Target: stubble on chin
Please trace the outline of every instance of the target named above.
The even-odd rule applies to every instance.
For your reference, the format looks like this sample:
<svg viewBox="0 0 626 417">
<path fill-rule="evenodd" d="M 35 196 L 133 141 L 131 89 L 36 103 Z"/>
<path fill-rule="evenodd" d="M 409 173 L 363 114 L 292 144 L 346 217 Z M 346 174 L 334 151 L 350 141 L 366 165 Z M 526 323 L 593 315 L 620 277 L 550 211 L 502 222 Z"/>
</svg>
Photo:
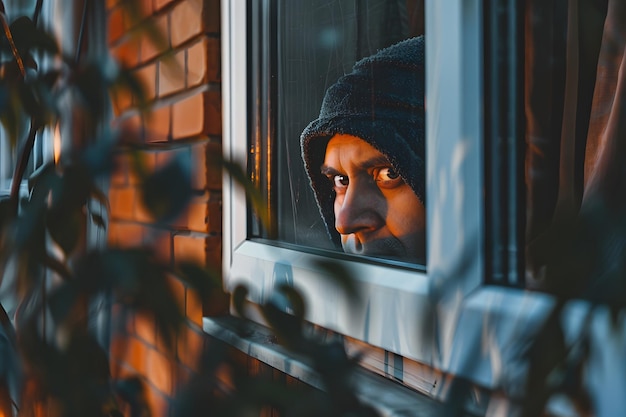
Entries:
<svg viewBox="0 0 626 417">
<path fill-rule="evenodd" d="M 410 258 L 404 246 L 399 239 L 392 237 L 383 238 L 362 242 L 353 235 L 346 236 L 348 237 L 342 236 L 342 246 L 345 253 L 365 256 L 384 257 L 403 259 Z"/>
</svg>

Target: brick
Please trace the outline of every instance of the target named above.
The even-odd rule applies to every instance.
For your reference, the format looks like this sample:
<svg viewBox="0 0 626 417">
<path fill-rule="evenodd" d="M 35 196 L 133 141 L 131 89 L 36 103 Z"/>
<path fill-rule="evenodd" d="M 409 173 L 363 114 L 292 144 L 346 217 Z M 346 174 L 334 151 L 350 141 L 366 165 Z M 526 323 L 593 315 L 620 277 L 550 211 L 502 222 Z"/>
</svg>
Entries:
<svg viewBox="0 0 626 417">
<path fill-rule="evenodd" d="M 124 188 L 111 188 L 109 192 L 109 197 L 111 216 L 115 218 L 131 219 L 133 217 L 135 194 L 135 189 L 131 187 L 126 187 Z"/>
<path fill-rule="evenodd" d="M 129 166 L 128 155 L 124 154 L 116 154 L 113 158 L 114 168 L 110 176 L 110 183 L 111 187 L 120 187 L 127 186 L 129 183 L 128 179 L 129 175 Z"/>
<path fill-rule="evenodd" d="M 167 356 L 153 348 L 149 348 L 147 351 L 146 376 L 153 386 L 163 393 L 169 395 L 173 392 L 173 384 L 172 365 L 169 358 Z"/>
<path fill-rule="evenodd" d="M 178 358 L 181 363 L 193 369 L 197 368 L 198 361 L 204 345 L 204 334 L 200 331 L 187 326 L 182 326 L 178 341 Z"/>
<path fill-rule="evenodd" d="M 153 36 L 146 32 L 141 34 L 140 41 L 140 58 L 141 62 L 145 62 L 157 57 L 170 48 L 168 40 L 168 31 L 169 33 L 167 17 L 165 14 L 164 16 L 155 17 L 153 21 L 154 25 L 159 34 L 158 36 Z"/>
<path fill-rule="evenodd" d="M 110 10 L 114 8 L 119 2 L 121 0 L 106 0 L 106 10 Z"/>
<path fill-rule="evenodd" d="M 212 236 L 205 239 L 206 248 L 205 250 L 206 254 L 206 266 L 210 267 L 217 271 L 221 271 L 222 251 L 222 245 L 221 236 Z"/>
<path fill-rule="evenodd" d="M 120 140 L 125 143 L 137 143 L 143 140 L 143 124 L 141 116 L 138 114 L 133 114 L 119 118 L 116 120 L 118 127 L 122 133 Z"/>
<path fill-rule="evenodd" d="M 169 398 L 157 390 L 151 387 L 147 386 L 144 392 L 145 392 L 146 399 L 151 412 L 151 417 L 166 417 L 169 415 L 169 411 L 170 405 Z"/>
<path fill-rule="evenodd" d="M 186 289 L 187 294 L 185 308 L 185 316 L 200 328 L 202 328 L 203 307 L 203 303 L 201 298 L 198 293 L 189 288 Z"/>
<path fill-rule="evenodd" d="M 161 10 L 163 8 L 173 3 L 174 3 L 175 0 L 155 0 L 154 3 L 154 7 L 155 11 Z"/>
<path fill-rule="evenodd" d="M 130 367 L 130 365 L 125 362 L 120 362 L 119 365 L 117 372 L 116 377 L 121 379 L 123 378 L 127 378 L 136 377 L 139 375 L 138 374 L 135 370 Z"/>
<path fill-rule="evenodd" d="M 117 360 L 123 360 L 126 354 L 127 342 L 128 344 L 127 338 L 121 336 L 121 335 L 117 335 L 112 338 L 109 349 L 109 353 L 111 357 Z"/>
<path fill-rule="evenodd" d="M 170 288 L 172 294 L 178 306 L 182 312 L 184 307 L 186 303 L 186 290 L 184 284 L 177 278 L 171 275 L 168 275 L 167 282 Z"/>
<path fill-rule="evenodd" d="M 143 342 L 135 338 L 128 338 L 127 340 L 125 356 L 124 357 L 124 362 L 131 366 L 134 370 L 140 374 L 145 375 L 146 363 L 146 356 L 148 348 Z"/>
<path fill-rule="evenodd" d="M 129 309 L 124 305 L 120 303 L 116 302 L 112 304 L 111 313 L 112 332 L 121 338 L 128 334 L 132 333 L 134 330 L 134 324 L 131 319 L 132 317 L 129 313 Z"/>
<path fill-rule="evenodd" d="M 149 315 L 136 313 L 134 317 L 134 321 L 135 333 L 139 338 L 143 340 L 147 343 L 153 346 L 156 344 L 156 324 L 153 318 Z"/>
<path fill-rule="evenodd" d="M 206 144 L 206 156 L 205 154 L 206 162 L 206 185 L 209 190 L 221 190 L 222 186 L 222 168 L 218 163 L 212 162 L 222 157 L 222 149 L 221 144 L 213 143 Z"/>
<path fill-rule="evenodd" d="M 159 232 L 155 235 L 153 235 L 151 245 L 150 245 L 153 249 L 157 259 L 165 264 L 169 265 L 171 261 L 172 256 L 171 251 L 172 250 L 171 235 L 169 230 L 164 230 Z"/>
<path fill-rule="evenodd" d="M 186 228 L 191 231 L 206 232 L 208 231 L 208 214 L 207 203 L 206 199 L 197 198 L 199 199 L 193 199 L 188 205 L 186 212 Z"/>
<path fill-rule="evenodd" d="M 220 0 L 204 0 L 205 3 L 203 21 L 205 26 L 204 28 L 205 32 L 210 33 L 220 33 Z"/>
<path fill-rule="evenodd" d="M 184 89 L 185 87 L 185 78 L 184 74 L 185 62 L 185 51 L 183 50 L 174 54 L 171 61 L 161 61 L 159 64 L 159 88 L 158 93 L 160 97 L 166 96 Z"/>
<path fill-rule="evenodd" d="M 108 25 L 108 40 L 109 44 L 110 44 L 119 39 L 125 32 L 127 28 L 126 27 L 123 11 L 122 7 L 117 7 L 109 12 Z"/>
<path fill-rule="evenodd" d="M 204 119 L 205 115 L 204 108 L 204 94 L 196 94 L 173 105 L 172 120 L 172 135 L 174 139 L 186 138 L 192 136 L 204 134 Z"/>
<path fill-rule="evenodd" d="M 187 0 L 177 5 L 172 11 L 170 15 L 171 21 L 171 38 L 172 46 L 175 47 L 201 33 L 203 28 L 202 21 L 202 12 L 203 0 Z"/>
<path fill-rule="evenodd" d="M 177 369 L 177 374 L 176 385 L 175 389 L 177 394 L 181 389 L 185 389 L 185 385 L 191 382 L 191 379 L 197 374 L 191 370 L 187 367 L 183 365 L 178 364 Z"/>
<path fill-rule="evenodd" d="M 114 89 L 111 94 L 111 98 L 113 106 L 114 115 L 118 116 L 131 107 L 133 103 L 133 97 L 130 91 L 126 89 Z"/>
<path fill-rule="evenodd" d="M 119 45 L 112 50 L 112 54 L 114 58 L 118 61 L 121 66 L 125 68 L 133 68 L 138 64 L 139 60 L 139 46 L 137 40 L 134 38 L 129 38 Z"/>
<path fill-rule="evenodd" d="M 126 248 L 139 246 L 143 241 L 143 228 L 139 224 L 126 223 L 111 221 L 109 224 L 109 244 L 115 246 L 122 248 Z"/>
<path fill-rule="evenodd" d="M 142 16 L 146 16 L 146 17 L 151 15 L 153 11 L 153 4 L 152 0 L 140 0 L 140 5 Z"/>
<path fill-rule="evenodd" d="M 221 135 L 222 124 L 221 113 L 221 96 L 219 92 L 213 91 L 205 93 L 205 104 L 204 108 L 205 114 L 205 130 L 208 135 Z"/>
<path fill-rule="evenodd" d="M 118 223 L 114 221 L 110 221 L 107 231 L 107 244 L 111 246 L 117 246 L 118 234 L 119 234 Z"/>
<path fill-rule="evenodd" d="M 135 203 L 133 213 L 133 219 L 139 222 L 144 223 L 150 223 L 153 221 L 153 217 L 147 209 L 142 199 L 138 197 Z M 144 235 L 144 242 L 150 238 Z"/>
<path fill-rule="evenodd" d="M 208 178 L 207 170 L 207 144 L 202 144 L 200 145 L 195 145 L 191 147 L 192 179 L 191 185 L 194 190 L 203 190 L 207 188 L 207 176 Z"/>
<path fill-rule="evenodd" d="M 206 238 L 180 234 L 174 236 L 174 261 L 177 262 L 186 261 L 195 262 L 200 265 L 205 265 L 206 261 Z"/>
<path fill-rule="evenodd" d="M 190 46 L 187 50 L 187 55 L 186 78 L 187 87 L 192 87 L 212 81 L 216 81 L 220 71 L 220 64 L 219 53 L 219 45 L 215 46 L 215 40 L 204 37 L 198 42 Z"/>
<path fill-rule="evenodd" d="M 215 378 L 220 382 L 227 388 L 231 390 L 237 389 L 235 387 L 235 379 L 233 373 L 233 371 L 231 367 L 224 363 L 218 366 L 215 371 Z"/>
<path fill-rule="evenodd" d="M 187 138 L 198 135 L 210 134 L 217 135 L 221 134 L 221 100 L 219 92 L 206 92 L 194 95 L 173 105 L 172 120 L 172 134 L 173 140 Z"/>
<path fill-rule="evenodd" d="M 170 135 L 171 121 L 171 106 L 165 106 L 160 108 L 152 110 L 147 116 L 145 126 L 145 141 L 153 143 L 156 142 L 164 142 L 168 140 Z"/>
<path fill-rule="evenodd" d="M 212 201 L 208 203 L 208 222 L 209 226 L 208 228 L 208 232 L 213 233 L 221 233 L 222 215 L 222 206 L 221 201 Z"/>
<path fill-rule="evenodd" d="M 186 83 L 188 87 L 196 86 L 207 82 L 208 78 L 207 74 L 208 64 L 206 38 L 203 38 L 202 40 L 189 47 L 186 52 L 187 54 L 187 65 L 185 70 L 186 76 Z"/>
<path fill-rule="evenodd" d="M 176 349 L 177 338 L 175 333 L 167 334 L 169 333 L 164 333 L 163 329 L 157 328 L 157 342 L 154 347 L 160 352 L 166 354 L 171 355 L 175 353 Z M 181 312 L 181 318 L 182 316 L 182 310 Z"/>
<path fill-rule="evenodd" d="M 136 74 L 141 83 L 144 90 L 145 97 L 147 101 L 154 99 L 156 95 L 156 63 L 154 63 L 143 67 L 136 71 Z"/>
</svg>

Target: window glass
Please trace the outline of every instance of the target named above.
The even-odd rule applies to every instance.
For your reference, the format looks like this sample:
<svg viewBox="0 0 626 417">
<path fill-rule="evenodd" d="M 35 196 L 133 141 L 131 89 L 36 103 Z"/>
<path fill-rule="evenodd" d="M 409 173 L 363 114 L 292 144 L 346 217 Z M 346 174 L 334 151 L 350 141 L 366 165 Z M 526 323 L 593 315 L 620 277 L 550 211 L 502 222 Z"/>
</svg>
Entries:
<svg viewBox="0 0 626 417">
<path fill-rule="evenodd" d="M 305 1 L 279 0 L 266 5 L 250 4 L 259 23 L 250 35 L 253 42 L 257 33 L 257 43 L 273 45 L 274 49 L 257 51 L 252 58 L 253 74 L 251 150 L 253 177 L 268 195 L 270 207 L 276 215 L 277 225 L 275 240 L 283 244 L 342 251 L 335 213 L 316 198 L 304 164 L 300 137 L 311 122 L 320 118 L 323 99 L 328 93 L 329 101 L 351 98 L 346 92 L 363 88 L 349 76 L 360 71 L 354 66 L 358 61 L 376 55 L 379 51 L 409 38 L 415 38 L 424 33 L 423 0 L 309 0 Z M 423 264 L 423 246 L 423 238 L 424 208 L 419 206 L 425 196 L 416 194 L 409 186 L 404 187 L 413 196 L 405 199 L 403 206 L 391 201 L 389 195 L 401 193 L 392 187 L 415 177 L 424 177 L 424 160 L 402 163 L 403 155 L 386 155 L 391 151 L 381 148 L 370 140 L 371 148 L 355 148 L 355 154 L 365 158 L 366 152 L 381 153 L 390 160 L 388 164 L 380 161 L 364 170 L 379 188 L 370 194 L 359 188 L 360 204 L 367 205 L 377 219 L 362 220 L 375 222 L 381 219 L 387 229 L 395 228 L 395 235 L 407 235 L 421 224 L 421 240 L 405 236 L 387 240 L 376 248 L 364 238 L 343 246 L 355 248 L 352 253 Z M 382 69 L 373 76 L 369 66 L 363 66 L 358 75 L 366 78 L 363 94 L 377 95 L 379 91 L 378 80 L 382 90 L 389 89 L 390 98 L 400 95 L 395 105 L 403 106 L 402 87 L 393 85 L 393 79 Z M 349 180 L 346 166 L 336 166 L 336 160 L 322 180 L 334 185 L 331 206 L 342 183 L 349 183 L 348 188 L 356 190 L 359 183 L 356 170 L 352 170 Z M 383 108 L 372 102 L 356 100 L 355 115 L 366 120 L 364 130 L 371 130 L 376 123 L 385 124 Z M 321 166 L 331 162 L 323 160 L 325 143 L 342 129 L 330 122 L 326 126 L 308 127 L 311 137 L 327 133 L 320 150 L 315 150 L 317 159 L 310 169 L 313 175 L 320 174 Z M 269 237 L 254 221 L 250 228 L 252 237 Z M 423 85 L 420 91 L 405 93 L 409 100 L 420 95 L 423 114 Z M 423 149 L 424 122 L 422 115 L 418 129 L 420 145 Z M 384 234 L 379 226 L 354 226 L 347 222 L 344 230 L 362 227 L 378 228 L 379 235 Z M 342 113 L 341 104 L 326 108 L 326 116 L 335 111 Z M 382 195 L 385 200 L 384 209 L 373 210 Z M 331 94 L 328 89 L 340 84 L 346 88 Z M 397 132 L 387 129 L 391 142 Z M 403 165 L 400 174 L 395 164 Z M 400 84 L 405 75 L 397 75 Z M 394 214 L 398 224 L 392 225 Z M 420 71 L 423 84 L 423 65 Z M 422 186 L 418 194 L 425 194 Z M 377 112 L 383 116 L 372 117 Z M 406 84 L 410 90 L 414 84 Z M 393 249 L 394 245 L 405 249 Z"/>
</svg>

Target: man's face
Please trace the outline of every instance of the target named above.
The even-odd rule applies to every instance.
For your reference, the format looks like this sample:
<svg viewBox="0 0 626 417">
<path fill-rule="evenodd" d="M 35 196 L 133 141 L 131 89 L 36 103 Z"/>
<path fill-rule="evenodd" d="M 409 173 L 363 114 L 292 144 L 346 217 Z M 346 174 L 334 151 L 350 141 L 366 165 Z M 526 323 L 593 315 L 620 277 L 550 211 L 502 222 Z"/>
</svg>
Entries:
<svg viewBox="0 0 626 417">
<path fill-rule="evenodd" d="M 388 257 L 415 262 L 423 262 L 425 257 L 425 208 L 411 188 L 401 178 L 384 155 L 360 138 L 351 135 L 337 134 L 329 141 L 321 171 L 331 182 L 336 194 L 334 204 L 335 224 L 336 230 L 340 233 L 342 245 L 345 252 L 355 254 Z"/>
</svg>

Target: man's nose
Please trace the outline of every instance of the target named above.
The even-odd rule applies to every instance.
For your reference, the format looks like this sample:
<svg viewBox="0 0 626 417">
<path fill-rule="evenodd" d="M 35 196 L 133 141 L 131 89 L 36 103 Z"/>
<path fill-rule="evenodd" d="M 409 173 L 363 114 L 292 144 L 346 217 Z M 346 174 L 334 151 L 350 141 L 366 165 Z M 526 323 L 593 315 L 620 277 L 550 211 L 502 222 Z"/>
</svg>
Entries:
<svg viewBox="0 0 626 417">
<path fill-rule="evenodd" d="M 335 225 L 336 229 L 340 234 L 345 235 L 369 230 L 372 231 L 377 229 L 384 224 L 384 218 L 379 211 L 379 198 L 370 190 L 366 187 L 361 187 L 350 184 L 346 193 L 341 201 L 335 203 Z"/>
</svg>

